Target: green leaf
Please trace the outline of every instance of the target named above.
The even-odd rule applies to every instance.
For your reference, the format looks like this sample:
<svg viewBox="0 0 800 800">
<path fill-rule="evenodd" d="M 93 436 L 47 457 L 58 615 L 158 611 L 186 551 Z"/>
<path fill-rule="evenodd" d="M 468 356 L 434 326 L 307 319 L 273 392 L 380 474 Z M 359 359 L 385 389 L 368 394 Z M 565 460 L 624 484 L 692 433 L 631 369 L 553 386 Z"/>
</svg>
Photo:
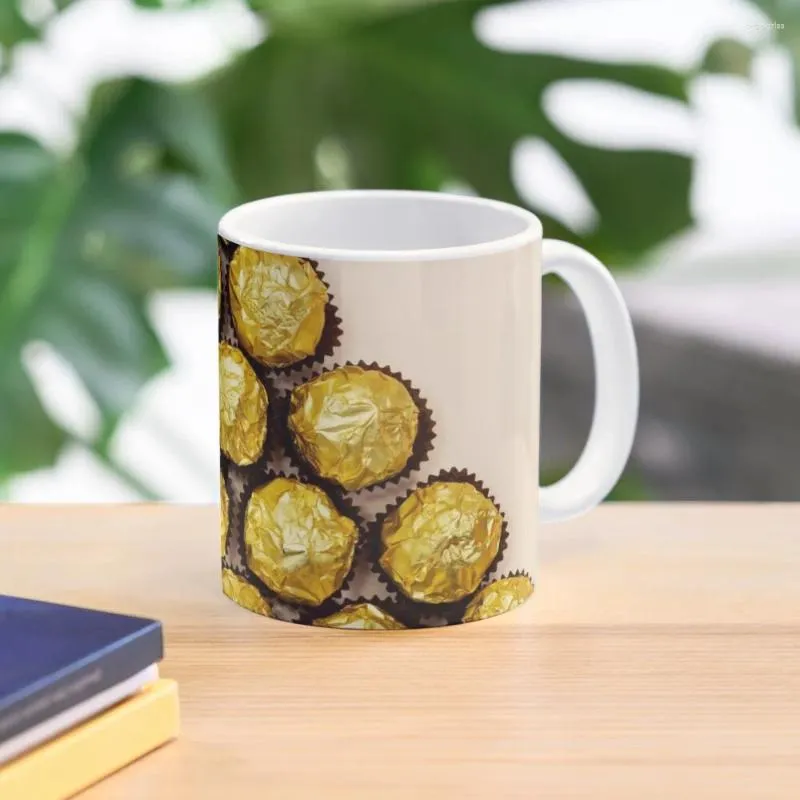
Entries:
<svg viewBox="0 0 800 800">
<path fill-rule="evenodd" d="M 22 41 L 38 38 L 39 33 L 37 29 L 25 20 L 20 12 L 17 0 L 0 0 L 0 45 L 10 48 Z"/>
<path fill-rule="evenodd" d="M 59 287 L 59 297 L 39 308 L 33 323 L 39 336 L 53 345 L 75 368 L 90 393 L 107 416 L 115 419 L 127 410 L 141 387 L 154 375 L 167 366 L 167 359 L 145 313 L 144 300 L 108 279 L 102 280 L 80 272 L 67 277 Z"/>
<path fill-rule="evenodd" d="M 701 66 L 701 71 L 708 73 L 733 74 L 748 77 L 751 73 L 753 57 L 752 50 L 745 44 L 736 40 L 725 38 L 714 42 L 706 53 Z"/>
<path fill-rule="evenodd" d="M 266 14 L 273 29 L 282 33 L 287 32 L 296 34 L 321 33 L 370 22 L 385 17 L 443 3 L 455 3 L 463 0 L 250 0 L 250 4 L 253 9 Z M 506 0 L 493 0 L 498 3 Z"/>
<path fill-rule="evenodd" d="M 64 432 L 50 420 L 42 406 L 35 391 L 22 366 L 19 355 L 0 351 L 0 482 L 17 473 L 53 464 L 66 438 Z"/>
<path fill-rule="evenodd" d="M 231 182 L 212 122 L 193 90 L 159 87 L 136 80 L 105 87 L 97 94 L 78 151 L 62 162 L 27 137 L 5 134 L 0 141 L 0 367 L 11 370 L 27 341 L 47 341 L 72 364 L 103 414 L 105 441 L 144 384 L 167 365 L 167 358 L 146 314 L 149 293 L 160 287 L 215 285 L 215 225 L 232 196 Z M 6 472 L 51 464 L 64 437 L 47 419 L 28 381 L 18 370 L 0 384 L 0 440 Z M 25 451 L 31 415 L 41 430 L 38 446 Z"/>
<path fill-rule="evenodd" d="M 317 164 L 321 145 L 333 142 L 346 161 L 343 171 L 352 187 L 439 188 L 444 180 L 462 180 L 482 195 L 522 203 L 509 171 L 512 146 L 524 136 L 540 136 L 553 144 L 573 168 L 599 212 L 600 226 L 584 238 L 545 219 L 547 233 L 593 247 L 598 256 L 628 263 L 689 223 L 690 160 L 672 153 L 607 151 L 576 143 L 555 128 L 542 110 L 542 95 L 557 81 L 592 78 L 611 81 L 669 98 L 685 101 L 685 76 L 654 66 L 587 62 L 553 55 L 500 53 L 482 45 L 473 34 L 474 13 L 493 3 L 489 0 L 354 3 L 347 0 L 290 4 L 275 0 L 258 4 L 277 16 L 276 33 L 208 84 L 209 95 L 219 110 L 237 179 L 247 198 L 327 186 Z M 346 19 L 354 24 L 333 24 Z"/>
</svg>

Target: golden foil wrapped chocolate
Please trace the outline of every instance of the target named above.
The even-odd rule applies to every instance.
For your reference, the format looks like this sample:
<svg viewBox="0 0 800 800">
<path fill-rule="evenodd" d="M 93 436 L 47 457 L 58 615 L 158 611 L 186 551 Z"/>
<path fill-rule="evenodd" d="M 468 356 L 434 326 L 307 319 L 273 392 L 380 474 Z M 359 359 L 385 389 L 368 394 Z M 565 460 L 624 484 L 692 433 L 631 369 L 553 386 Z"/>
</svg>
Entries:
<svg viewBox="0 0 800 800">
<path fill-rule="evenodd" d="M 358 528 L 354 521 L 341 513 L 322 489 L 295 479 L 280 477 L 254 490 L 247 507 L 244 534 L 247 562 L 250 570 L 281 598 L 316 607 L 339 590 L 351 569 L 358 537 Z"/>
<path fill-rule="evenodd" d="M 296 448 L 315 473 L 353 491 L 381 482 L 401 472 L 411 457 L 418 432 L 419 410 L 409 391 L 400 380 L 379 370 L 345 365 L 331 370 L 296 388 L 292 391 L 288 423 Z"/>
<path fill-rule="evenodd" d="M 437 481 L 414 490 L 397 508 L 388 513 L 381 526 L 382 553 L 379 560 L 382 568 L 408 597 L 416 601 L 435 604 L 457 601 L 474 592 L 498 553 L 503 532 L 503 519 L 500 511 L 491 500 L 472 484 L 464 482 Z"/>
<path fill-rule="evenodd" d="M 229 526 L 229 500 L 226 487 L 221 475 L 220 476 L 220 515 L 221 537 L 221 554 L 223 558 L 226 556 L 227 548 L 227 537 Z"/>
<path fill-rule="evenodd" d="M 310 263 L 304 259 L 267 253 L 240 246 L 229 264 L 228 279 L 231 310 L 239 339 L 251 355 L 266 366 L 275 367 L 288 366 L 314 354 L 322 336 L 325 325 L 328 296 L 327 288 Z"/>
<path fill-rule="evenodd" d="M 231 460 L 240 465 L 254 464 L 262 454 L 267 432 L 268 394 L 244 355 L 238 348 L 224 342 L 219 344 L 220 424 L 220 447 Z"/>
<path fill-rule="evenodd" d="M 366 602 L 349 605 L 328 616 L 314 621 L 313 625 L 333 628 L 361 630 L 398 630 L 406 627 L 389 614 L 371 603 Z"/>
<path fill-rule="evenodd" d="M 478 592 L 468 605 L 463 617 L 463 622 L 471 622 L 489 618 L 509 611 L 519 606 L 534 593 L 534 587 L 530 578 L 523 575 L 503 578 L 489 584 Z"/>
<path fill-rule="evenodd" d="M 222 584 L 224 594 L 241 606 L 255 613 L 265 616 L 271 616 L 271 605 L 261 594 L 259 590 L 245 579 L 237 575 L 232 570 L 225 568 L 222 574 Z"/>
</svg>

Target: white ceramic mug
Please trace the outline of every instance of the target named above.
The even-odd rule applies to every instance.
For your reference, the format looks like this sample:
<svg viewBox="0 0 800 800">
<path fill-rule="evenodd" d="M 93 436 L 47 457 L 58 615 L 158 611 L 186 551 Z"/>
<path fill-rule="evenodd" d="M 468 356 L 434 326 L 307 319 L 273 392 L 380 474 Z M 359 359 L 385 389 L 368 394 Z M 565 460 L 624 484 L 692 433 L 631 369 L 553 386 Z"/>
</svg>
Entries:
<svg viewBox="0 0 800 800">
<path fill-rule="evenodd" d="M 220 223 L 220 312 L 223 582 L 225 593 L 249 609 L 280 619 L 331 627 L 392 629 L 470 622 L 512 609 L 532 595 L 537 575 L 536 542 L 539 523 L 558 521 L 586 512 L 602 500 L 617 481 L 630 453 L 638 411 L 638 366 L 631 323 L 621 295 L 607 270 L 592 256 L 571 244 L 544 239 L 540 220 L 527 210 L 491 200 L 445 194 L 397 191 L 337 191 L 273 197 L 236 207 Z M 555 273 L 574 290 L 587 316 L 596 368 L 596 407 L 588 443 L 573 470 L 553 486 L 538 487 L 541 277 Z"/>
</svg>

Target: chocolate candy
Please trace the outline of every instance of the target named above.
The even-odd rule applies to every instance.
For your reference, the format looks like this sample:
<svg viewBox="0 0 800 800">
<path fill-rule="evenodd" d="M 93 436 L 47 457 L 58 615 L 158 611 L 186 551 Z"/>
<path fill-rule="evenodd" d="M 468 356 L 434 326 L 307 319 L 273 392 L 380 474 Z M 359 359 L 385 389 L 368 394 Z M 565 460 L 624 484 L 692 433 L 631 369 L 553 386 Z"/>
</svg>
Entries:
<svg viewBox="0 0 800 800">
<path fill-rule="evenodd" d="M 503 578 L 491 583 L 479 591 L 469 603 L 463 617 L 463 622 L 471 622 L 489 618 L 509 611 L 517 607 L 533 594 L 535 588 L 530 578 L 524 575 Z"/>
<path fill-rule="evenodd" d="M 271 607 L 269 603 L 261 594 L 257 588 L 231 570 L 226 568 L 222 571 L 222 584 L 224 594 L 241 606 L 255 613 L 265 616 L 271 616 Z"/>
<path fill-rule="evenodd" d="M 317 475 L 332 481 L 351 491 L 379 483 L 401 472 L 411 457 L 418 432 L 419 410 L 410 392 L 400 380 L 380 370 L 350 365 L 331 370 L 294 389 L 291 397 L 288 423 L 296 450 Z"/>
<path fill-rule="evenodd" d="M 283 599 L 317 607 L 339 590 L 351 569 L 359 531 L 354 520 L 340 513 L 328 495 L 320 488 L 292 478 L 278 477 L 253 491 L 246 510 L 244 535 L 247 561 L 250 570 L 265 583 L 267 587 Z"/>
<path fill-rule="evenodd" d="M 398 630 L 406 627 L 386 612 L 371 603 L 363 602 L 346 606 L 340 610 L 326 617 L 315 620 L 313 624 L 317 626 L 345 629 L 368 630 Z"/>
<path fill-rule="evenodd" d="M 266 391 L 242 352 L 232 345 L 222 342 L 219 347 L 220 419 L 220 444 L 223 452 L 238 465 L 249 465 L 258 460 L 262 453 L 266 437 L 268 398 Z"/>
<path fill-rule="evenodd" d="M 308 260 L 262 252 L 239 246 L 230 263 L 228 279 L 231 310 L 239 340 L 252 356 L 265 365 L 271 367 L 282 367 L 294 364 L 314 354 L 322 336 L 325 325 L 328 296 L 327 288 Z"/>
<path fill-rule="evenodd" d="M 229 525 L 229 499 L 224 481 L 220 474 L 220 516 L 221 538 L 221 554 L 223 558 L 226 556 L 227 548 L 227 537 Z"/>
<path fill-rule="evenodd" d="M 503 533 L 503 518 L 495 503 L 469 482 L 436 481 L 416 489 L 397 507 L 387 514 L 381 525 L 380 535 L 383 549 L 379 559 L 380 566 L 405 595 L 418 602 L 437 604 L 458 601 L 474 592 L 498 553 Z"/>
</svg>

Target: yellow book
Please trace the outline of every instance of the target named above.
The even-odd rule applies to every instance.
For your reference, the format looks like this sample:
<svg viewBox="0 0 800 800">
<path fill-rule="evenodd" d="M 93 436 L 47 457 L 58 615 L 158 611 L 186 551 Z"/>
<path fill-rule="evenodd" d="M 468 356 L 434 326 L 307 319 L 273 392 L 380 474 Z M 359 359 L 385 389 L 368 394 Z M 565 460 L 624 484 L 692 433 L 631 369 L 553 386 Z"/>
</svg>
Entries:
<svg viewBox="0 0 800 800">
<path fill-rule="evenodd" d="M 0 767 L 0 799 L 12 800 L 64 800 L 125 766 L 177 736 L 179 728 L 179 713 L 177 684 L 172 680 L 160 679 L 124 702 L 72 729 L 60 737 Z"/>
</svg>

